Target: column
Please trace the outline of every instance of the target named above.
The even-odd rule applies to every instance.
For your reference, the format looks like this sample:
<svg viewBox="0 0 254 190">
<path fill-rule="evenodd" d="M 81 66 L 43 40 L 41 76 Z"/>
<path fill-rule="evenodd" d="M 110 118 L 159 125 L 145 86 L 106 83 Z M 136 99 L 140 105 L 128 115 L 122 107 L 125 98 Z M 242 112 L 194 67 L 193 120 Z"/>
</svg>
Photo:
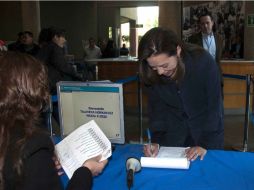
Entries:
<svg viewBox="0 0 254 190">
<path fill-rule="evenodd" d="M 38 36 L 40 31 L 40 6 L 39 1 L 21 1 L 21 13 L 22 25 L 22 29 L 25 30 L 31 31 L 34 35 L 34 39 L 37 39 Z"/>
<path fill-rule="evenodd" d="M 159 8 L 159 26 L 166 27 L 170 28 L 178 34 L 180 34 L 179 38 L 180 36 L 181 38 L 182 28 L 181 30 L 182 6 L 182 2 L 180 1 L 160 1 L 158 2 Z"/>
<path fill-rule="evenodd" d="M 130 20 L 130 48 L 129 52 L 130 50 L 130 55 L 134 57 L 137 56 L 136 48 L 138 47 L 138 38 L 136 26 L 136 21 L 134 20 Z"/>
</svg>

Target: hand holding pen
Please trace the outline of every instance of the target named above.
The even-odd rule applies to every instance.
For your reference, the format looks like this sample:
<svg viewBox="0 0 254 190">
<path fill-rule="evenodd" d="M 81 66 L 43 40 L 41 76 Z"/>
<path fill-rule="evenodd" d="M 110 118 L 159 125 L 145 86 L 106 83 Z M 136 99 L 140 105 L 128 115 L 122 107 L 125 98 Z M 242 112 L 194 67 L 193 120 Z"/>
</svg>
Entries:
<svg viewBox="0 0 254 190">
<path fill-rule="evenodd" d="M 145 144 L 143 149 L 143 153 L 144 151 L 145 156 L 149 157 L 153 157 L 157 156 L 159 149 L 159 144 L 155 143 L 151 143 L 151 134 L 149 129 L 147 129 L 148 144 Z"/>
</svg>

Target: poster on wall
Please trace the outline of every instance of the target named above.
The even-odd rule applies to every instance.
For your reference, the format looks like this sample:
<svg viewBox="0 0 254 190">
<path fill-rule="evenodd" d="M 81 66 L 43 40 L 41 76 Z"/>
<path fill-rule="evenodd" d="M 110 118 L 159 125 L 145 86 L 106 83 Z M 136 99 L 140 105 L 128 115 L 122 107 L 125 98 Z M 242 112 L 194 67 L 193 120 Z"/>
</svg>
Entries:
<svg viewBox="0 0 254 190">
<path fill-rule="evenodd" d="M 194 34 L 200 32 L 198 21 L 199 16 L 204 12 L 208 12 L 212 15 L 214 22 L 215 26 L 213 31 L 221 34 L 224 40 L 222 56 L 223 59 L 239 59 L 243 58 L 244 38 L 244 28 L 245 22 L 244 18 L 245 6 L 245 2 L 241 1 L 215 1 L 213 2 L 208 2 L 186 7 L 183 8 L 183 24 L 182 28 L 183 38 L 184 41 L 188 41 L 189 37 Z"/>
</svg>

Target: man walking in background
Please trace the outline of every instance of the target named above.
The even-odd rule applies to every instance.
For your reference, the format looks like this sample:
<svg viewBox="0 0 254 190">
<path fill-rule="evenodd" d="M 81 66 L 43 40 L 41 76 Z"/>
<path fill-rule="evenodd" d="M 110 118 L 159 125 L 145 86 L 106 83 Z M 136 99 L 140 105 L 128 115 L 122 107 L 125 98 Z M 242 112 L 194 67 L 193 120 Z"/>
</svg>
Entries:
<svg viewBox="0 0 254 190">
<path fill-rule="evenodd" d="M 203 12 L 199 17 L 199 20 L 200 32 L 193 35 L 189 37 L 188 42 L 191 43 L 196 44 L 202 47 L 208 51 L 212 56 L 215 60 L 220 70 L 221 74 L 221 79 L 222 79 L 222 70 L 221 68 L 220 61 L 222 53 L 223 41 L 223 39 L 221 35 L 217 33 L 213 30 L 215 26 L 215 25 L 212 15 L 207 12 Z M 223 89 L 223 80 L 222 80 L 221 81 L 222 84 L 221 85 Z"/>
</svg>

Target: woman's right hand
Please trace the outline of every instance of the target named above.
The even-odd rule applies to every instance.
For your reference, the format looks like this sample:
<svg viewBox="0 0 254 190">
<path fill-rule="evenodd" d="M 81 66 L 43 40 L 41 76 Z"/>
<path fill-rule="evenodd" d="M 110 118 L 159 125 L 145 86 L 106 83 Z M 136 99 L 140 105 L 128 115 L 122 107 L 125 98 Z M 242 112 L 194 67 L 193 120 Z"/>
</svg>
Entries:
<svg viewBox="0 0 254 190">
<path fill-rule="evenodd" d="M 98 156 L 93 158 L 87 160 L 87 161 L 84 162 L 83 166 L 88 168 L 91 172 L 93 176 L 96 176 L 100 174 L 101 173 L 108 162 L 108 160 L 106 160 L 100 161 L 101 157 L 102 156 Z"/>
<path fill-rule="evenodd" d="M 145 144 L 143 148 L 144 155 L 147 157 L 156 157 L 158 153 L 159 149 L 159 144 L 155 143 L 151 143 L 153 144 Z"/>
</svg>

